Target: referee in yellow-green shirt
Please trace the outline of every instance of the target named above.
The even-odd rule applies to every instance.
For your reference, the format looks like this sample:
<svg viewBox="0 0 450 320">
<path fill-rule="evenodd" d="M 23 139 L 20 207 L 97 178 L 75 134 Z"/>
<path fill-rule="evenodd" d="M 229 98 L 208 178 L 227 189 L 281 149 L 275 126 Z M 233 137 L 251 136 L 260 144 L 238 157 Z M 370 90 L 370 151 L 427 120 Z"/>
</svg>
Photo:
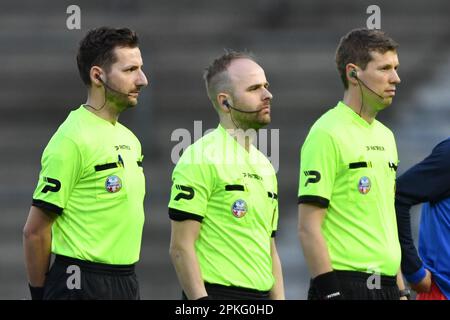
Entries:
<svg viewBox="0 0 450 320">
<path fill-rule="evenodd" d="M 275 238 L 278 221 L 278 198 L 276 174 L 272 165 L 266 157 L 252 145 L 250 130 L 254 132 L 270 122 L 271 102 L 272 98 L 263 69 L 256 63 L 253 57 L 245 53 L 230 51 L 216 59 L 207 69 L 205 78 L 208 94 L 220 118 L 220 123 L 217 128 L 186 149 L 173 172 L 172 179 L 173 183 L 169 205 L 169 215 L 172 222 L 170 253 L 185 299 L 284 299 L 283 277 L 275 243 Z"/>
<path fill-rule="evenodd" d="M 50 140 L 42 155 L 42 167 L 33 197 L 32 205 L 24 230 L 24 246 L 26 267 L 32 299 L 139 299 L 139 287 L 134 269 L 139 257 L 144 216 L 143 202 L 145 193 L 145 181 L 142 166 L 142 155 L 140 142 L 131 131 L 117 121 L 121 112 L 136 106 L 139 90 L 148 84 L 142 69 L 142 61 L 136 33 L 128 29 L 99 28 L 90 31 L 80 43 L 77 61 L 81 77 L 88 88 L 88 102 L 71 112 Z M 49 271 L 51 252 L 55 255 L 55 260 Z"/>
<path fill-rule="evenodd" d="M 336 63 L 345 87 L 344 99 L 319 118 L 312 127 L 301 149 L 298 201 L 299 205 L 299 235 L 305 258 L 311 273 L 312 279 L 308 295 L 308 299 L 362 299 L 366 300 L 399 299 L 403 283 L 400 276 L 397 284 L 401 255 L 398 237 L 394 204 L 395 192 L 395 180 L 398 158 L 394 136 L 390 130 L 375 119 L 377 113 L 391 104 L 399 78 L 397 72 L 398 65 L 397 44 L 383 32 L 378 30 L 355 29 L 342 38 L 336 53 Z"/>
</svg>

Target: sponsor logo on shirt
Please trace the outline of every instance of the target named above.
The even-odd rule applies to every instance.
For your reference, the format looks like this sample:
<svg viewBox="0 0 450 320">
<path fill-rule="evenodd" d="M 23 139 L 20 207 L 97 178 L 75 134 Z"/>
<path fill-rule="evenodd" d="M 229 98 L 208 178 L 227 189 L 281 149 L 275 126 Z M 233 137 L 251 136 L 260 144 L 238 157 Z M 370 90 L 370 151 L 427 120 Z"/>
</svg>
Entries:
<svg viewBox="0 0 450 320">
<path fill-rule="evenodd" d="M 43 193 L 47 193 L 48 191 L 53 192 L 57 192 L 60 190 L 61 186 L 61 184 L 59 180 L 53 178 L 45 177 L 44 176 L 43 180 L 47 183 L 44 187 L 41 192 Z"/>
<path fill-rule="evenodd" d="M 320 172 L 312 170 L 308 171 L 304 171 L 305 176 L 309 177 L 308 178 L 305 184 L 305 188 L 309 183 L 316 183 L 320 181 L 321 177 L 321 176 Z"/>
<path fill-rule="evenodd" d="M 366 150 L 369 151 L 385 151 L 385 148 L 382 146 L 366 146 Z"/>
<path fill-rule="evenodd" d="M 177 201 L 181 200 L 179 199 L 184 199 L 189 200 L 193 199 L 195 193 L 193 188 L 191 187 L 180 185 L 175 185 L 176 189 L 183 191 L 179 193 L 175 196 L 174 200 Z"/>
<path fill-rule="evenodd" d="M 262 181 L 263 180 L 262 177 L 257 174 L 245 173 L 244 171 L 243 176 L 246 178 L 251 178 Z"/>
<path fill-rule="evenodd" d="M 121 150 L 131 150 L 130 146 L 126 145 L 116 145 L 118 146 L 114 146 L 114 147 L 116 151 Z"/>
</svg>

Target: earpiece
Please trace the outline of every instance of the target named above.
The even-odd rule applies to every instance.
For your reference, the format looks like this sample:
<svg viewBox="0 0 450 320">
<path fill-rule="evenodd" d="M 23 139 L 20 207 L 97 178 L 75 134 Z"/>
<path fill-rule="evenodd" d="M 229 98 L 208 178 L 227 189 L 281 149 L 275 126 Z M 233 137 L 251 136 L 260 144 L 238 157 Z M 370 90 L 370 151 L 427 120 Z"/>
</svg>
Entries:
<svg viewBox="0 0 450 320">
<path fill-rule="evenodd" d="M 130 96 L 132 94 L 125 93 L 115 89 L 110 86 L 104 81 L 103 80 L 100 75 L 97 74 L 95 77 L 97 79 L 101 82 L 104 87 L 113 92 L 115 92 L 126 96 Z M 105 93 L 106 95 L 106 90 Z"/>
<path fill-rule="evenodd" d="M 242 113 L 246 113 L 249 114 L 253 113 L 257 113 L 266 108 L 265 106 L 262 107 L 256 110 L 252 111 L 241 110 L 241 109 L 231 106 L 227 100 L 225 100 L 221 103 L 224 105 L 229 109 L 232 109 Z"/>
<path fill-rule="evenodd" d="M 352 69 L 349 75 L 350 75 L 350 77 L 357 79 L 358 77 L 357 78 L 357 73 L 355 69 Z"/>
</svg>

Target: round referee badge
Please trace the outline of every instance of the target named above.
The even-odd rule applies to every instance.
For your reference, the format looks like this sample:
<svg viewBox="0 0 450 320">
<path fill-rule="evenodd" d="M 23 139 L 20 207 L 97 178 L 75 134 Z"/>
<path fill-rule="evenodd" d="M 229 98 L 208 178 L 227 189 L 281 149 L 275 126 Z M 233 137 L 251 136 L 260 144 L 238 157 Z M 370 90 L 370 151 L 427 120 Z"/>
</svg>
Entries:
<svg viewBox="0 0 450 320">
<path fill-rule="evenodd" d="M 247 205 L 245 201 L 240 199 L 234 202 L 231 208 L 232 213 L 235 217 L 240 218 L 242 218 L 247 212 Z"/>
<path fill-rule="evenodd" d="M 122 187 L 122 183 L 120 178 L 118 176 L 114 175 L 107 177 L 105 184 L 105 188 L 108 192 L 113 193 L 120 191 Z"/>
<path fill-rule="evenodd" d="M 361 194 L 366 194 L 370 191 L 371 187 L 371 183 L 369 178 L 365 176 L 364 176 L 360 178 L 358 185 L 358 189 Z"/>
</svg>

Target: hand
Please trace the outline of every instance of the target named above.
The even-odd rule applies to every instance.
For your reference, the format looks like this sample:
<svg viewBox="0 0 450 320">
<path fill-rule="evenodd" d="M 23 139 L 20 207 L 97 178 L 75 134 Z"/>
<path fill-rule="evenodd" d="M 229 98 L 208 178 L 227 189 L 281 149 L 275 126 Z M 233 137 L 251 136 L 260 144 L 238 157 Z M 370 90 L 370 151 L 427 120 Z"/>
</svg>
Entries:
<svg viewBox="0 0 450 320">
<path fill-rule="evenodd" d="M 29 288 L 32 300 L 43 300 L 44 291 L 44 287 L 34 287 L 29 284 Z"/>
<path fill-rule="evenodd" d="M 407 300 L 409 299 L 405 296 L 401 297 L 400 296 L 400 300 Z"/>
<path fill-rule="evenodd" d="M 410 284 L 411 289 L 412 289 L 418 293 L 426 293 L 430 291 L 431 287 L 431 273 L 428 271 L 430 270 L 425 269 L 426 273 L 425 277 L 419 282 L 415 284 Z"/>
</svg>

